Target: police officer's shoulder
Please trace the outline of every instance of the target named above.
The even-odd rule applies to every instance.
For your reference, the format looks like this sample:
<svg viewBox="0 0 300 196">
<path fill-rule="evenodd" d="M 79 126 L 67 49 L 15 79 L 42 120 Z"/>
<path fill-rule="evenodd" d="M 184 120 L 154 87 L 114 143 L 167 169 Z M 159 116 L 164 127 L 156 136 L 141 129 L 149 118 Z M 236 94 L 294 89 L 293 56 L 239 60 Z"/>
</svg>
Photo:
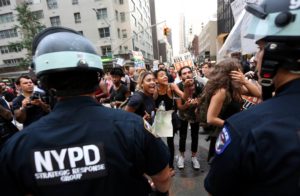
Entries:
<svg viewBox="0 0 300 196">
<path fill-rule="evenodd" d="M 251 131 L 251 127 L 255 126 L 259 124 L 263 121 L 263 116 L 266 111 L 268 111 L 269 104 L 267 104 L 263 102 L 248 109 L 235 114 L 226 120 L 226 121 L 239 135 L 243 135 L 246 134 L 247 130 L 250 131 Z"/>
</svg>

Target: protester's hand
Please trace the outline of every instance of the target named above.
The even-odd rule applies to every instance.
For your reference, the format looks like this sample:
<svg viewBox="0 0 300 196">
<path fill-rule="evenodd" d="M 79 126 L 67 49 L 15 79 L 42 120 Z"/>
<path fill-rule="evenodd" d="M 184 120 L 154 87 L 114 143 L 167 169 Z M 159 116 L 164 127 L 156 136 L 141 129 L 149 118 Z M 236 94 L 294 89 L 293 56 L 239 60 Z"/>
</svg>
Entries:
<svg viewBox="0 0 300 196">
<path fill-rule="evenodd" d="M 230 75 L 232 80 L 239 83 L 243 85 L 246 83 L 246 79 L 243 73 L 239 70 L 240 71 L 231 71 Z"/>
<path fill-rule="evenodd" d="M 29 104 L 30 106 L 30 98 L 28 97 L 26 98 L 24 98 L 22 102 L 22 108 L 24 108 L 28 106 Z"/>
<path fill-rule="evenodd" d="M 145 115 L 143 117 L 144 120 L 149 121 L 151 119 L 151 115 L 149 114 L 145 111 L 145 113 L 144 111 Z"/>
<path fill-rule="evenodd" d="M 249 79 L 253 79 L 255 75 L 255 72 L 251 71 L 247 71 L 249 72 L 245 73 L 245 77 Z"/>
<path fill-rule="evenodd" d="M 193 99 L 191 99 L 190 102 L 191 105 L 198 105 L 198 103 L 199 103 L 197 98 Z"/>
<path fill-rule="evenodd" d="M 38 106 L 43 106 L 41 105 L 46 104 L 40 99 L 34 99 L 30 101 L 30 104 Z"/>
<path fill-rule="evenodd" d="M 101 103 L 105 103 L 106 102 L 106 98 L 102 98 L 98 101 Z"/>
</svg>

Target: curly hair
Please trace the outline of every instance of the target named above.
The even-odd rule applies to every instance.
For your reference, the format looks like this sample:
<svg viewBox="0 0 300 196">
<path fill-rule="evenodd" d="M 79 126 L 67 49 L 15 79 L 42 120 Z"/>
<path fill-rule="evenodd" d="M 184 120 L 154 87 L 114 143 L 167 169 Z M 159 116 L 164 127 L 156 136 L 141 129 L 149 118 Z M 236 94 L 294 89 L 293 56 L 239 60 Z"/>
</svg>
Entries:
<svg viewBox="0 0 300 196">
<path fill-rule="evenodd" d="M 240 84 L 232 80 L 230 75 L 231 71 L 242 71 L 242 67 L 240 63 L 237 59 L 229 58 L 228 58 L 215 65 L 210 74 L 210 77 L 204 89 L 204 95 L 208 97 L 210 99 L 215 94 L 217 90 L 222 88 L 226 89 L 226 91 L 230 93 L 231 96 L 234 100 L 239 101 L 241 100 L 241 91 L 242 89 Z"/>
<path fill-rule="evenodd" d="M 144 71 L 140 73 L 138 78 L 137 83 L 136 90 L 143 90 L 142 87 L 142 85 L 146 76 L 151 75 L 155 76 L 154 75 L 152 72 L 148 71 Z"/>
</svg>

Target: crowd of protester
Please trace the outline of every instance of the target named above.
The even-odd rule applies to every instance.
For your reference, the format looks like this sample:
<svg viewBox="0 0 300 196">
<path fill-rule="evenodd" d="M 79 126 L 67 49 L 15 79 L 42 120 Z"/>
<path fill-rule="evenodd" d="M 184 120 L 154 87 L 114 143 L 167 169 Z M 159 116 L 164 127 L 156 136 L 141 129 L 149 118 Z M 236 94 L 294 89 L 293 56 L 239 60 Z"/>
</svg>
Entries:
<svg viewBox="0 0 300 196">
<path fill-rule="evenodd" d="M 174 169 L 174 160 L 177 156 L 176 164 L 179 169 L 183 169 L 185 164 L 185 145 L 189 126 L 191 130 L 191 149 L 192 155 L 191 160 L 193 169 L 200 169 L 200 164 L 197 157 L 198 145 L 199 128 L 202 127 L 203 133 L 208 135 L 207 140 L 210 140 L 210 146 L 207 160 L 210 162 L 214 155 L 214 148 L 216 140 L 225 119 L 243 109 L 242 105 L 247 101 L 241 95 L 249 95 L 261 100 L 261 90 L 260 86 L 255 79 L 255 66 L 251 66 L 251 70 L 243 75 L 243 68 L 240 62 L 234 58 L 230 58 L 217 64 L 213 62 L 206 62 L 200 65 L 191 66 L 184 66 L 177 70 L 173 65 L 167 66 L 161 62 L 156 70 L 148 70 L 144 68 L 136 68 L 133 66 L 117 66 L 106 72 L 103 77 L 99 77 L 99 86 L 95 91 L 95 98 L 100 104 L 116 109 L 122 109 L 126 111 L 135 113 L 143 118 L 152 124 L 154 120 L 156 111 L 163 100 L 166 110 L 173 110 L 172 120 L 173 128 L 173 137 L 167 137 L 167 143 L 171 155 L 169 163 L 171 169 Z M 55 98 L 51 93 L 47 93 L 38 87 L 37 82 L 28 75 L 22 75 L 16 79 L 13 88 L 7 86 L 4 82 L 0 83 L 2 90 L 2 98 L 3 102 L 2 106 L 11 112 L 13 122 L 20 130 L 43 116 L 48 114 L 55 105 Z M 197 118 L 197 113 L 200 113 L 198 106 L 204 103 L 203 97 L 208 98 L 209 106 L 203 111 L 207 117 L 207 123 L 211 126 L 207 126 Z M 178 156 L 175 155 L 174 142 L 174 136 L 178 132 L 179 140 L 179 152 Z"/>
</svg>

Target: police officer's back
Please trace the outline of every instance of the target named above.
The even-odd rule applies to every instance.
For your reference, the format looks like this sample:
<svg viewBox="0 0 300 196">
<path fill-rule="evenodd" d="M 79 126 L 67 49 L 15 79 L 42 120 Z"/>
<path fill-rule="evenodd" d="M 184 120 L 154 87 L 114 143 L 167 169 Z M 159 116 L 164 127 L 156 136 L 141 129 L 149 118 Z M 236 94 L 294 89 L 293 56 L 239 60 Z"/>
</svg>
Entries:
<svg viewBox="0 0 300 196">
<path fill-rule="evenodd" d="M 58 101 L 52 112 L 13 137 L 6 144 L 0 154 L 0 163 L 1 195 L 23 195 L 28 194 L 39 195 L 148 195 L 150 188 L 149 184 L 144 175 L 145 174 L 151 177 L 157 189 L 162 192 L 166 192 L 170 186 L 170 172 L 168 164 L 169 157 L 168 150 L 163 142 L 150 133 L 148 125 L 140 117 L 124 111 L 108 109 L 97 103 L 93 96 L 95 88 L 98 84 L 98 74 L 102 69 L 101 61 L 91 43 L 75 31 L 60 27 L 52 27 L 41 32 L 35 39 L 33 43 L 33 48 L 36 52 L 34 61 L 37 74 L 44 86 L 52 91 L 56 91 Z"/>
<path fill-rule="evenodd" d="M 254 38 L 260 49 L 257 56 L 258 66 L 261 84 L 268 86 L 274 84 L 276 96 L 244 112 L 242 112 L 228 119 L 218 139 L 216 146 L 216 157 L 212 163 L 211 168 L 205 182 L 205 187 L 207 191 L 213 195 L 228 195 L 232 196 L 236 195 L 275 196 L 279 195 L 292 196 L 296 196 L 300 195 L 300 123 L 300 110 L 299 106 L 300 94 L 300 51 L 300 17 L 300 4 L 295 1 L 281 1 L 265 0 L 262 5 L 248 5 L 247 10 L 255 15 L 255 16 L 249 28 L 247 36 Z"/>
</svg>

